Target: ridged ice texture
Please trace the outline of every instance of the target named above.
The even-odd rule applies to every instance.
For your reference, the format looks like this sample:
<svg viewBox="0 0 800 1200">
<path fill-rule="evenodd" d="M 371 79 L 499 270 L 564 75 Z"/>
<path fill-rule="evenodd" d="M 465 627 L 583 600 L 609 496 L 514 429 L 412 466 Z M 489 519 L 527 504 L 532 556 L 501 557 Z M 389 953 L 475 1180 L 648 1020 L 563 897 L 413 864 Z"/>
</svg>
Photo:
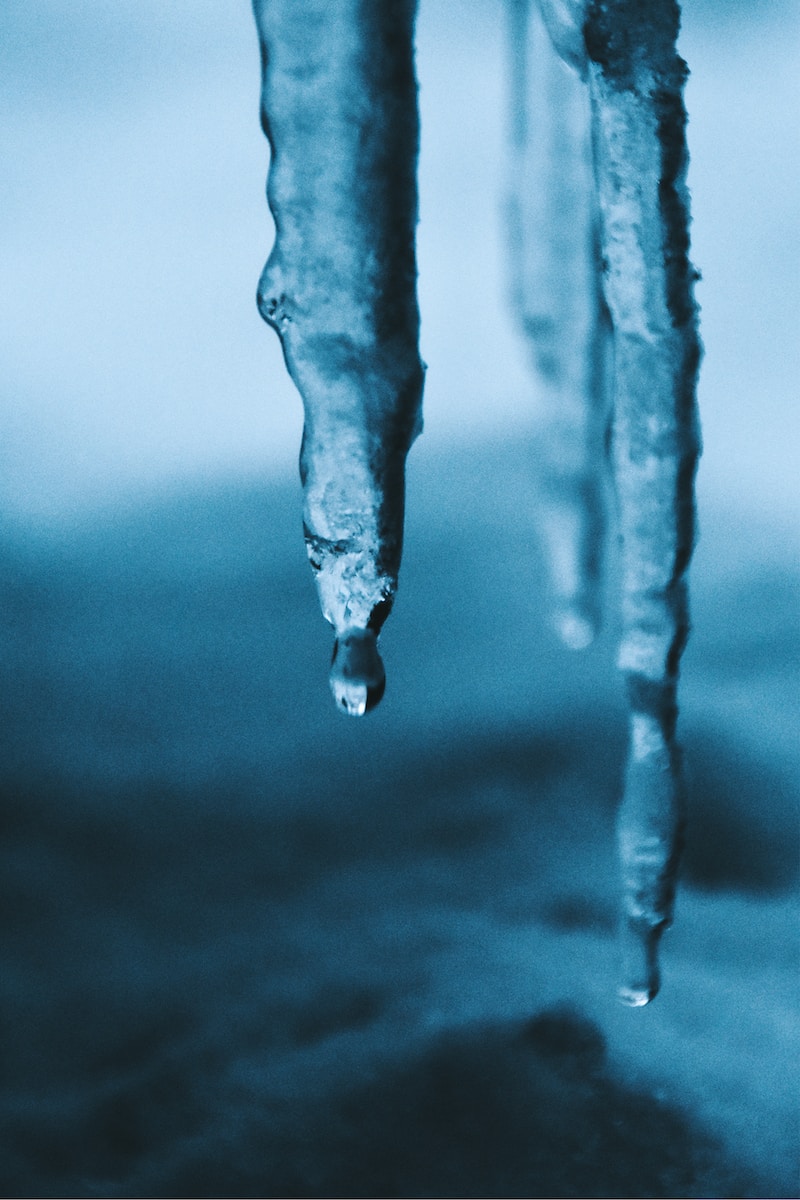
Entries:
<svg viewBox="0 0 800 1200">
<path fill-rule="evenodd" d="M 621 998 L 634 1005 L 645 1003 L 659 990 L 657 944 L 671 919 L 684 816 L 680 755 L 675 738 L 679 660 L 689 631 L 686 573 L 694 542 L 694 477 L 700 444 L 695 394 L 700 352 L 693 288 L 695 275 L 689 259 L 689 218 L 685 176 L 687 161 L 683 91 L 687 68 L 675 50 L 680 18 L 677 0 L 590 0 L 584 27 L 593 118 L 597 191 L 601 212 L 605 294 L 614 328 L 614 397 L 613 466 L 622 543 L 622 634 L 618 662 L 626 677 L 631 713 L 630 743 L 618 832 L 623 874 L 624 976 Z"/>
<path fill-rule="evenodd" d="M 694 540 L 694 475 L 700 446 L 695 394 L 700 351 L 689 248 L 684 105 L 682 95 L 687 68 L 676 52 L 680 10 L 674 0 L 509 0 L 512 23 L 512 193 L 509 216 L 515 306 L 532 346 L 541 400 L 537 442 L 542 528 L 564 640 L 578 647 L 589 640 L 599 614 L 607 365 L 613 358 L 613 426 L 611 471 L 617 503 L 623 565 L 619 666 L 625 675 L 630 705 L 630 744 L 617 832 L 623 876 L 623 1001 L 635 1006 L 648 1003 L 659 988 L 658 943 L 672 916 L 684 817 L 680 754 L 675 737 L 679 661 L 688 633 L 687 569 Z M 610 316 L 614 353 L 607 352 L 606 313 Z"/>
<path fill-rule="evenodd" d="M 608 412 L 607 394 L 608 318 L 600 286 L 599 223 L 593 177 L 589 93 L 580 71 L 586 71 L 581 19 L 575 26 L 565 4 L 547 6 L 547 25 L 535 0 L 509 0 L 511 59 L 511 117 L 510 190 L 507 222 L 513 310 L 530 346 L 535 389 L 534 470 L 538 487 L 537 526 L 549 573 L 554 623 L 564 643 L 577 650 L 590 644 L 601 621 L 602 567 L 606 496 L 610 470 L 605 447 Z"/>
<path fill-rule="evenodd" d="M 418 350 L 419 317 L 416 293 L 415 229 L 417 217 L 416 169 L 419 132 L 413 54 L 414 0 L 254 0 L 262 57 L 262 122 L 272 150 L 267 192 L 277 237 L 258 289 L 260 313 L 280 334 L 287 367 L 303 399 L 305 420 L 301 457 L 306 542 L 323 612 L 337 636 L 330 687 L 341 710 L 358 716 L 379 700 L 385 679 L 374 641 L 392 605 L 401 557 L 406 453 L 421 427 L 422 366 Z"/>
<path fill-rule="evenodd" d="M 633 1006 L 647 1003 L 658 991 L 658 941 L 672 914 L 683 814 L 680 756 L 675 737 L 678 665 L 688 632 L 686 573 L 694 538 L 693 481 L 700 444 L 694 391 L 700 354 L 689 247 L 683 88 L 687 68 L 675 51 L 680 13 L 676 0 L 540 0 L 541 23 L 533 31 L 542 95 L 535 133 L 527 125 L 528 25 L 523 59 L 516 58 L 517 110 L 514 136 L 531 163 L 555 162 L 550 184 L 542 188 L 523 165 L 512 210 L 519 246 L 518 305 L 533 341 L 540 373 L 552 383 L 553 447 L 544 454 L 553 514 L 558 510 L 560 470 L 576 515 L 591 511 L 574 503 L 576 480 L 598 468 L 605 353 L 596 275 L 597 222 L 586 178 L 586 102 L 576 81 L 588 80 L 603 294 L 614 330 L 613 472 L 622 542 L 622 636 L 618 662 L 626 677 L 631 711 L 630 744 L 618 830 L 623 872 L 625 972 L 621 997 Z M 255 0 L 263 63 L 262 115 L 273 153 L 267 194 L 276 222 L 276 243 L 258 289 L 261 312 L 281 335 L 287 366 L 303 397 L 306 421 L 301 457 L 307 545 L 324 612 L 337 634 L 330 682 L 339 707 L 358 716 L 378 701 L 385 685 L 376 639 L 394 597 L 401 552 L 405 455 L 420 426 L 422 367 L 419 359 L 414 242 L 418 129 L 412 43 L 414 4 L 405 0 Z M 550 539 L 570 551 L 559 568 L 573 612 L 589 611 L 593 564 L 584 554 L 593 542 L 570 517 L 564 534 Z M 543 28 L 573 76 L 547 55 Z M 537 252 L 527 237 L 539 224 L 547 250 Z M 577 623 L 566 637 L 578 643 L 586 639 Z"/>
</svg>

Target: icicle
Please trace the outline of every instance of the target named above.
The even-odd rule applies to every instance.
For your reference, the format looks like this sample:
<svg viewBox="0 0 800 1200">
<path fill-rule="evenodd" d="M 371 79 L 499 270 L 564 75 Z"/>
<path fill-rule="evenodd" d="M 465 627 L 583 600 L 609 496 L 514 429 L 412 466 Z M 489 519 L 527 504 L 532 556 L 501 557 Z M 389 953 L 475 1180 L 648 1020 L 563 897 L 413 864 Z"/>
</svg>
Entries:
<svg viewBox="0 0 800 1200">
<path fill-rule="evenodd" d="M 618 832 L 623 871 L 625 974 L 621 997 L 633 1006 L 647 1003 L 658 990 L 658 939 L 671 918 L 683 815 L 680 757 L 675 738 L 678 663 L 689 630 L 685 574 L 694 538 L 693 480 L 700 445 L 694 391 L 700 352 L 689 248 L 683 63 L 676 53 L 678 0 L 539 0 L 541 19 L 524 0 L 511 5 L 516 39 L 514 140 L 519 159 L 512 214 L 518 304 L 545 388 L 549 440 L 543 452 L 543 486 L 554 577 L 562 606 L 562 635 L 574 644 L 586 643 L 597 623 L 604 457 L 606 331 L 597 281 L 597 223 L 589 165 L 586 102 L 579 79 L 588 78 L 604 294 L 614 333 L 614 429 L 612 463 L 622 543 L 622 637 L 618 662 L 626 677 L 631 712 L 630 745 Z M 258 288 L 261 312 L 280 334 L 288 368 L 304 399 L 305 427 L 301 457 L 307 546 L 324 613 L 337 634 L 330 683 L 339 707 L 358 716 L 379 700 L 385 682 L 376 639 L 393 600 L 401 555 L 405 456 L 420 427 L 422 368 L 419 358 L 414 243 L 418 126 L 412 43 L 414 0 L 254 0 L 263 58 L 262 114 L 273 154 L 267 191 L 276 223 L 276 243 Z M 544 29 L 559 55 L 576 74 L 555 59 Z"/>
<path fill-rule="evenodd" d="M 586 68 L 581 19 L 569 21 L 570 12 L 546 5 L 547 29 L 536 0 L 509 0 L 511 59 L 511 183 L 508 220 L 513 309 L 528 340 L 537 382 L 536 470 L 539 498 L 537 520 L 554 594 L 556 627 L 567 646 L 580 650 L 591 642 L 601 622 L 601 579 L 608 467 L 605 445 L 607 420 L 606 373 L 608 318 L 600 290 L 598 224 L 592 169 L 589 95 L 581 74 Z"/>
<path fill-rule="evenodd" d="M 687 69 L 675 50 L 680 14 L 676 0 L 590 0 L 585 27 L 594 128 L 597 188 L 601 210 L 606 296 L 614 327 L 615 365 L 613 463 L 622 544 L 622 636 L 618 663 L 626 678 L 631 712 L 630 745 L 618 831 L 623 873 L 624 977 L 620 997 L 633 1006 L 647 1003 L 659 990 L 657 943 L 671 919 L 683 820 L 683 795 L 679 752 L 675 739 L 678 664 L 688 633 L 686 574 L 694 539 L 693 480 L 700 446 L 695 391 L 700 352 L 689 250 L 685 128 L 686 118 L 682 94 Z"/>
<path fill-rule="evenodd" d="M 416 0 L 368 3 L 358 0 L 254 0 L 262 54 L 262 120 L 272 153 L 267 194 L 276 225 L 276 241 L 258 288 L 260 313 L 279 332 L 288 369 L 303 398 L 305 421 L 301 460 L 306 544 L 323 612 L 336 634 L 330 685 L 339 709 L 359 716 L 380 700 L 385 679 L 376 639 L 393 602 L 401 557 L 406 453 L 421 427 L 422 365 L 419 358 L 415 247 L 418 122 L 412 42 Z"/>
<path fill-rule="evenodd" d="M 514 183 L 510 216 L 515 302 L 532 346 L 545 403 L 540 440 L 542 519 L 565 640 L 584 644 L 597 618 L 602 524 L 605 336 L 603 303 L 598 299 L 597 266 L 602 256 L 604 297 L 613 323 L 614 366 L 613 470 L 622 545 L 622 636 L 618 662 L 626 677 L 631 712 L 629 753 L 618 830 L 623 876 L 623 1000 L 632 1005 L 646 1004 L 659 989 L 657 943 L 671 919 L 683 821 L 680 757 L 675 738 L 678 665 L 689 628 L 685 577 L 694 537 L 693 479 L 700 445 L 694 392 L 700 352 L 690 264 L 683 90 L 686 68 L 675 49 L 680 17 L 675 0 L 509 0 L 512 14 Z M 596 202 L 600 202 L 600 257 L 597 253 Z"/>
</svg>

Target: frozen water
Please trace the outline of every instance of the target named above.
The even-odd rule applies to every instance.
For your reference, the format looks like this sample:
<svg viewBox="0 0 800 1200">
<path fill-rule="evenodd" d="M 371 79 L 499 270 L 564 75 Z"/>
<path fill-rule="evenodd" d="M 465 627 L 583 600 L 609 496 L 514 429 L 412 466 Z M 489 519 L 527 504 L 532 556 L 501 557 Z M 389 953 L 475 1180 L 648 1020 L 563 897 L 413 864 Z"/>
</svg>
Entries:
<svg viewBox="0 0 800 1200">
<path fill-rule="evenodd" d="M 288 370 L 302 397 L 305 417 L 301 456 L 306 540 L 324 615 L 338 638 L 330 682 L 338 709 L 358 717 L 375 706 L 383 693 L 384 674 L 373 635 L 388 614 L 397 584 L 402 542 L 405 457 L 419 429 L 423 370 L 419 355 L 415 239 L 419 127 L 413 52 L 414 2 L 366 8 L 355 0 L 334 0 L 310 10 L 304 0 L 285 0 L 278 4 L 257 0 L 255 10 L 262 51 L 262 120 L 271 148 L 267 193 L 276 228 L 275 242 L 258 287 L 259 309 L 280 336 Z"/>
</svg>

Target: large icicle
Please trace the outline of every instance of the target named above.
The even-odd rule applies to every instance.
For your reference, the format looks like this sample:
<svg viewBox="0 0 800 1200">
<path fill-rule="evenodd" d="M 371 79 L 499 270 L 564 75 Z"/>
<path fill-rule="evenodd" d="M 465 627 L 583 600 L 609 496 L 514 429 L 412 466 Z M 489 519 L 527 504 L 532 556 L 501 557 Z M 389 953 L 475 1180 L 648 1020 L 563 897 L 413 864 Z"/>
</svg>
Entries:
<svg viewBox="0 0 800 1200">
<path fill-rule="evenodd" d="M 688 632 L 686 573 L 694 540 L 693 480 L 700 446 L 695 394 L 700 351 L 689 249 L 685 130 L 686 118 L 682 94 L 687 69 L 675 50 L 680 18 L 678 0 L 590 0 L 585 23 L 605 270 L 605 292 L 614 327 L 615 367 L 613 462 L 622 544 L 622 636 L 618 662 L 626 677 L 631 713 L 630 746 L 618 831 L 623 873 L 624 976 L 621 997 L 633 1006 L 648 1003 L 659 987 L 657 944 L 671 918 L 683 820 L 683 798 L 679 750 L 675 740 L 678 665 Z"/>
<path fill-rule="evenodd" d="M 262 121 L 272 150 L 267 194 L 276 225 L 276 242 L 259 284 L 259 310 L 280 335 L 288 369 L 303 398 L 305 421 L 301 458 L 306 542 L 324 614 L 336 633 L 331 685 L 338 707 L 357 716 L 379 702 L 385 677 L 375 641 L 393 601 L 401 556 L 406 452 L 421 427 L 422 364 L 419 359 L 415 248 L 418 117 L 413 55 L 414 0 L 254 0 L 262 54 Z"/>
<path fill-rule="evenodd" d="M 550 538 L 567 640 L 584 642 L 597 623 L 598 505 L 602 494 L 604 336 L 596 273 L 596 222 L 587 180 L 586 115 L 577 76 L 588 77 L 604 293 L 614 332 L 614 428 L 612 461 L 621 535 L 623 578 L 620 666 L 626 677 L 631 710 L 630 746 L 619 826 L 624 902 L 625 976 L 621 996 L 632 1005 L 648 1003 L 658 989 L 657 947 L 671 916 L 683 818 L 680 754 L 675 739 L 678 665 L 688 631 L 686 574 L 694 539 L 693 481 L 700 443 L 694 392 L 700 351 L 689 248 L 683 86 L 687 69 L 676 53 L 678 0 L 539 0 L 542 25 L 522 0 L 512 6 L 524 44 L 516 60 L 516 139 L 521 163 L 515 201 L 518 259 L 517 296 L 547 389 L 551 435 L 544 471 Z M 259 285 L 260 310 L 280 334 L 289 370 L 303 397 L 306 421 L 301 456 L 307 545 L 323 608 L 337 635 L 330 683 L 340 707 L 359 714 L 378 701 L 385 681 L 375 641 L 393 600 L 401 554 L 405 456 L 420 427 L 422 368 L 419 358 L 414 241 L 418 125 L 412 44 L 414 0 L 254 0 L 263 57 L 262 114 L 273 153 L 267 193 L 277 226 L 276 244 Z M 539 108 L 529 124 L 527 72 L 531 61 Z M 546 47 L 544 27 L 560 57 L 579 73 L 570 77 Z M 529 238 L 539 225 L 542 231 L 539 251 Z M 539 179 L 546 160 L 549 183 Z"/>
<path fill-rule="evenodd" d="M 592 163 L 589 94 L 581 73 L 585 71 L 581 5 L 568 10 L 546 4 L 547 29 L 537 0 L 509 0 L 511 55 L 511 185 L 507 220 L 513 308 L 530 345 L 537 386 L 535 461 L 539 498 L 538 524 L 555 600 L 555 624 L 565 643 L 577 649 L 590 643 L 601 619 L 602 563 L 608 466 L 605 445 L 607 419 L 606 382 L 608 319 L 600 288 L 598 226 Z"/>
</svg>

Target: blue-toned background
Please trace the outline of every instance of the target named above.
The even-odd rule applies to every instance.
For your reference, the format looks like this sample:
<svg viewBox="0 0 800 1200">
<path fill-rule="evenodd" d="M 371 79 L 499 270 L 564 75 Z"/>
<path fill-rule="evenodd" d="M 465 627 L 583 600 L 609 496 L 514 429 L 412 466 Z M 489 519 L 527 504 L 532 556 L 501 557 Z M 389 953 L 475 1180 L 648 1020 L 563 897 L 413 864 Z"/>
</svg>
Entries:
<svg viewBox="0 0 800 1200">
<path fill-rule="evenodd" d="M 273 235 L 263 195 L 267 156 L 258 123 L 259 63 L 253 23 L 245 0 L 136 0 L 5 0 L 0 11 L 0 65 L 2 69 L 1 223 L 2 499 L 7 513 L 52 515 L 124 491 L 202 472 L 283 470 L 295 460 L 300 424 L 299 403 L 284 375 L 276 339 L 259 322 L 252 296 Z M 688 88 L 694 256 L 705 277 L 698 290 L 707 353 L 700 390 L 707 444 L 700 486 L 704 493 L 777 514 L 795 503 L 794 381 L 797 377 L 799 151 L 796 127 L 798 20 L 792 0 L 739 4 L 686 0 L 681 48 L 693 72 Z M 418 31 L 422 116 L 420 272 L 424 354 L 429 364 L 426 413 L 429 443 L 527 428 L 525 355 L 506 315 L 500 211 L 504 178 L 504 13 L 498 0 L 422 0 Z"/>
<path fill-rule="evenodd" d="M 330 642 L 305 564 L 295 466 L 302 416 L 274 338 L 255 313 L 254 288 L 273 236 L 263 194 L 267 152 L 258 124 L 258 49 L 245 1 L 6 0 L 0 8 L 0 710 L 1 1186 L 5 1195 L 793 1195 L 797 1186 L 797 691 L 800 523 L 798 496 L 798 18 L 790 0 L 735 5 L 686 0 L 681 50 L 688 60 L 693 238 L 706 351 L 700 393 L 706 447 L 699 479 L 702 536 L 694 564 L 694 634 L 686 656 L 682 723 L 691 796 L 690 840 L 675 928 L 665 943 L 665 989 L 651 1009 L 631 1013 L 615 1003 L 613 820 L 626 734 L 622 696 L 613 672 L 614 624 L 592 652 L 571 656 L 550 638 L 537 551 L 528 431 L 535 395 L 506 305 L 501 219 L 504 161 L 503 9 L 495 0 L 422 0 L 417 38 L 422 114 L 420 276 L 427 431 L 410 455 L 408 532 L 400 598 L 383 639 L 390 685 L 383 705 L 362 723 L 335 714 L 325 686 Z"/>
</svg>

